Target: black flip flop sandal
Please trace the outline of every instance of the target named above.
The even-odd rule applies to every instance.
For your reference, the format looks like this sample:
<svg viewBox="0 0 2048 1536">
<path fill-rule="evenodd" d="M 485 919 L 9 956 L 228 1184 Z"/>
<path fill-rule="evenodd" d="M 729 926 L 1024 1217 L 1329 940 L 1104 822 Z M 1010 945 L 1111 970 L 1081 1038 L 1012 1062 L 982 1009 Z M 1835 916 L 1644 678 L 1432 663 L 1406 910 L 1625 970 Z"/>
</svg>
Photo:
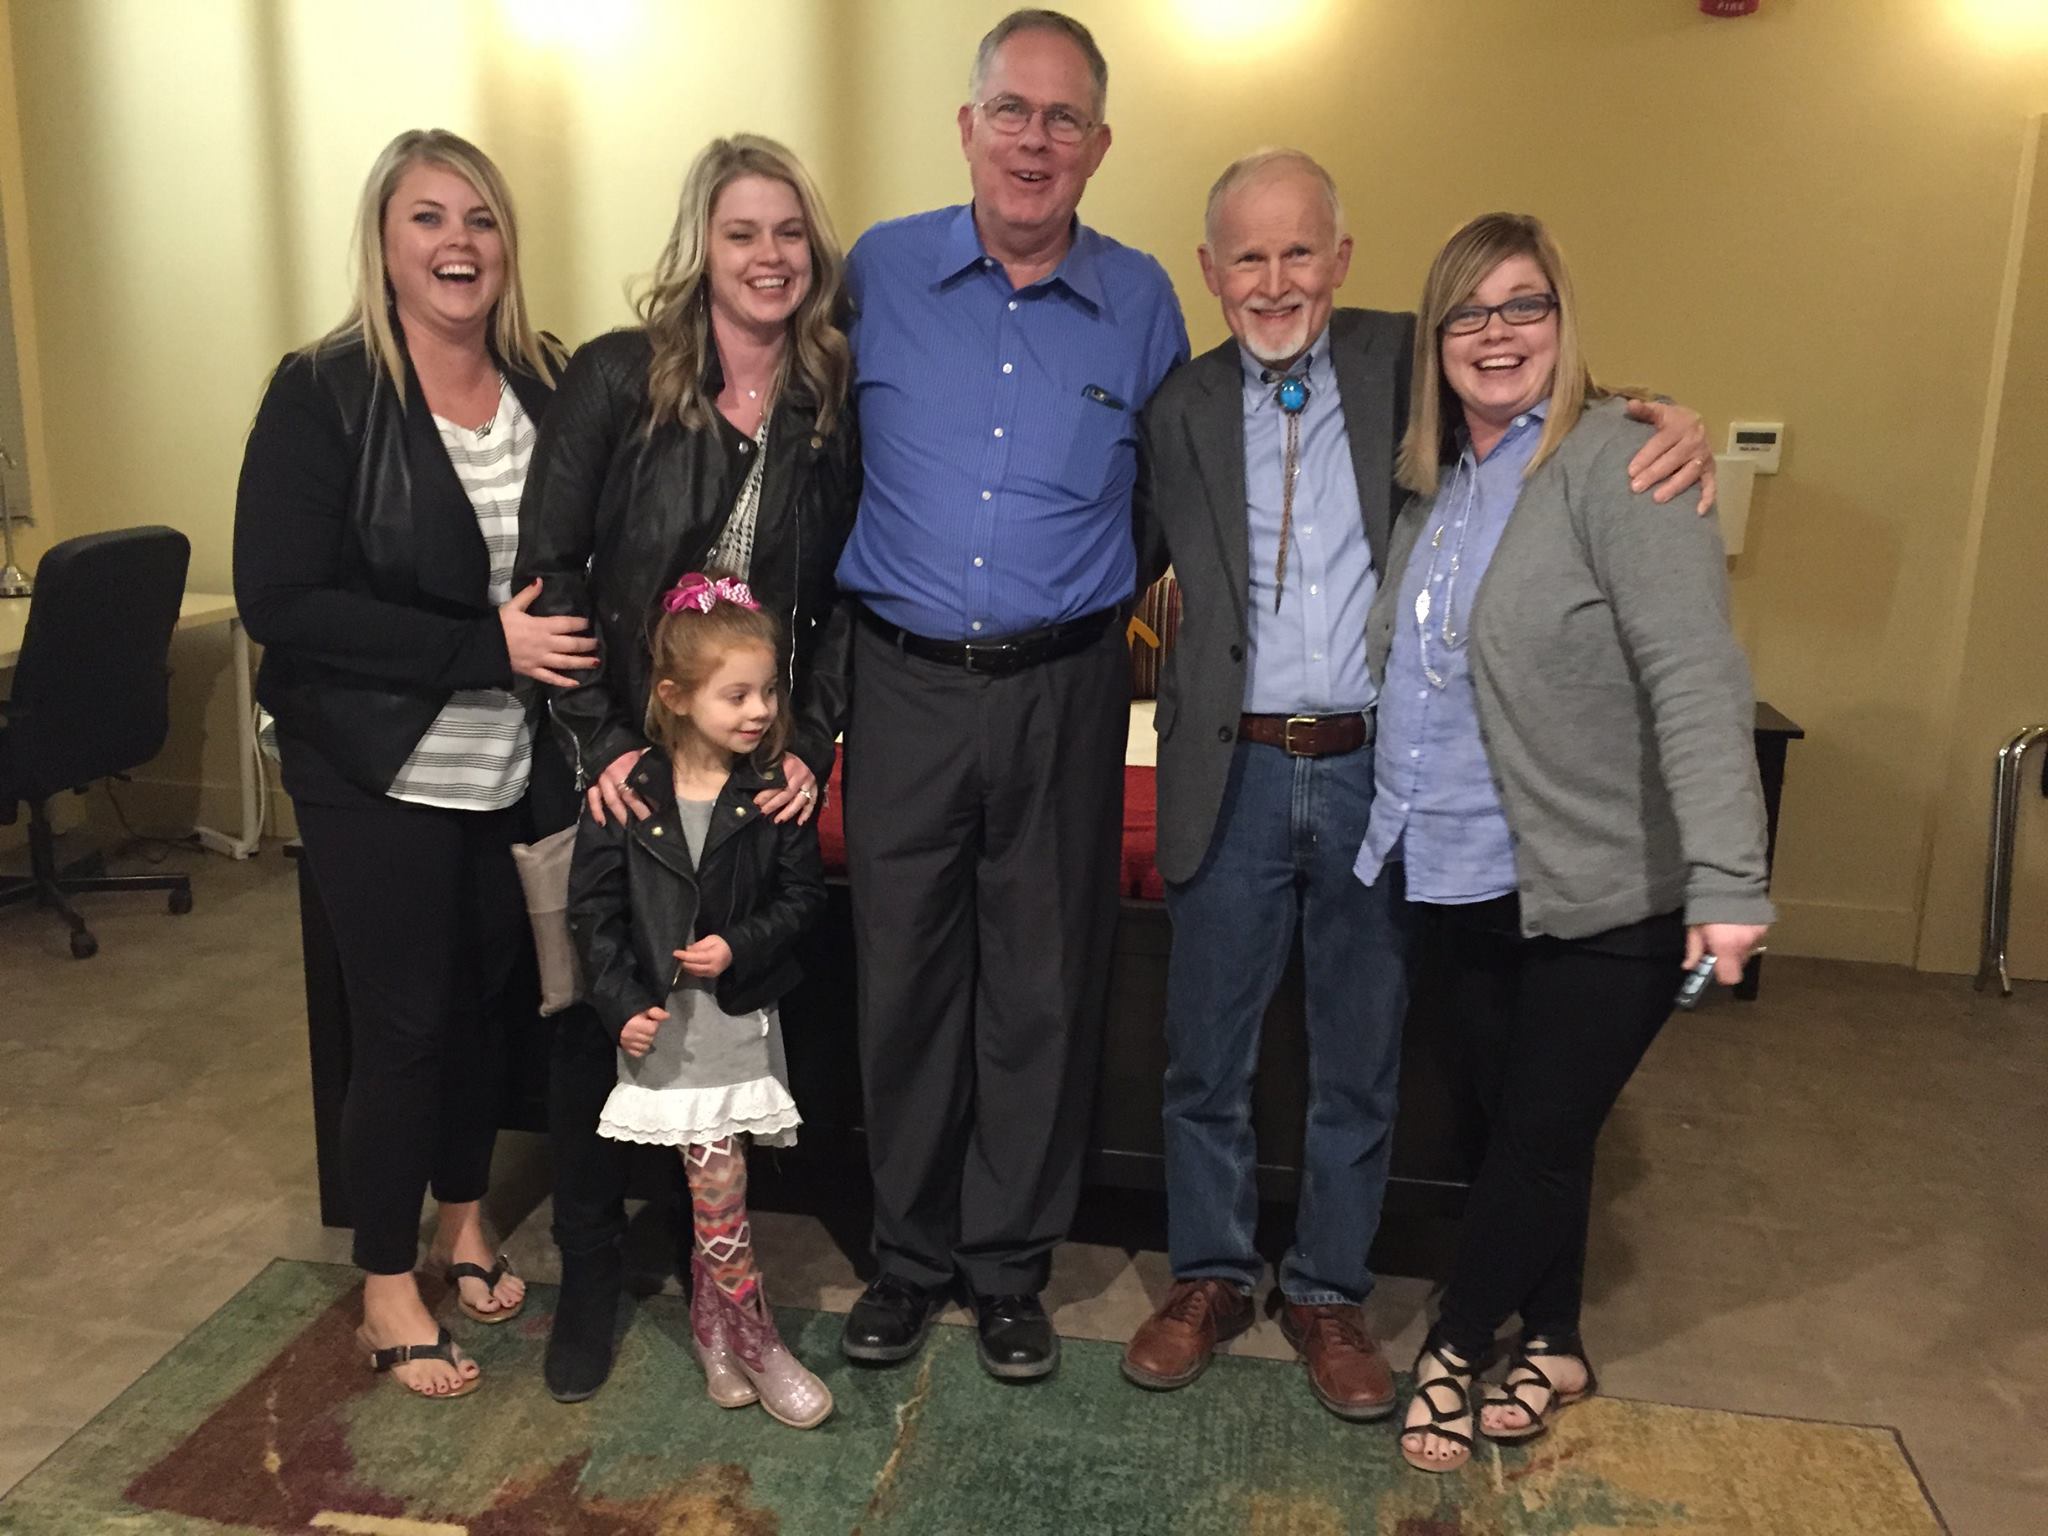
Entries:
<svg viewBox="0 0 2048 1536">
<path fill-rule="evenodd" d="M 458 1305 L 467 1316 L 480 1323 L 493 1325 L 509 1321 L 523 1309 L 524 1295 L 516 1302 L 487 1312 L 470 1304 L 462 1294 L 458 1282 L 463 1279 L 476 1279 L 484 1284 L 487 1294 L 494 1293 L 496 1284 L 512 1271 L 508 1255 L 501 1253 L 496 1262 L 489 1270 L 473 1263 L 451 1263 L 444 1269 L 444 1278 L 453 1291 Z"/>
<path fill-rule="evenodd" d="M 434 1344 L 403 1345 L 381 1348 L 377 1347 L 364 1328 L 359 1327 L 355 1334 L 356 1343 L 369 1353 L 371 1370 L 380 1374 L 389 1372 L 398 1366 L 418 1360 L 437 1360 L 459 1369 L 461 1363 L 450 1331 L 443 1325 Z M 471 1394 L 481 1385 L 481 1373 L 465 1378 L 459 1376 L 456 1386 L 444 1393 L 421 1392 L 400 1380 L 398 1384 L 411 1395 L 432 1400 L 450 1399 Z"/>
</svg>

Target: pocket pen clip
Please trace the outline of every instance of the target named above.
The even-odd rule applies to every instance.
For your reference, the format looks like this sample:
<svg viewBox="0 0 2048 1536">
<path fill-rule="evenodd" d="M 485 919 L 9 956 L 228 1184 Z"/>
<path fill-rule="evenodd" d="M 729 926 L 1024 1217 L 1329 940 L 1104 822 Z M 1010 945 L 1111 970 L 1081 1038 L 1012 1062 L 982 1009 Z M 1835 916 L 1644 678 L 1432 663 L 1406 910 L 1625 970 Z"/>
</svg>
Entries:
<svg viewBox="0 0 2048 1536">
<path fill-rule="evenodd" d="M 1083 387 L 1082 393 L 1087 399 L 1111 409 L 1121 411 L 1129 409 L 1125 402 L 1112 395 L 1098 385 L 1090 384 Z"/>
</svg>

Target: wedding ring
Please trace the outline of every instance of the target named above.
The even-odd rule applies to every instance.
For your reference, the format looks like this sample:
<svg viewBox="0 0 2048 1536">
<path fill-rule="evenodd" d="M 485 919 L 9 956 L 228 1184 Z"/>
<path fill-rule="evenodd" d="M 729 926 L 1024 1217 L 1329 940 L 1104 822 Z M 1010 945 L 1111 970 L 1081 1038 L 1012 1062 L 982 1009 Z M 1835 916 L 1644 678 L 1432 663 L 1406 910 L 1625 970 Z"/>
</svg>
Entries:
<svg viewBox="0 0 2048 1536">
<path fill-rule="evenodd" d="M 799 796 L 807 801 L 815 800 L 816 794 L 815 786 L 808 785 L 798 790 Z"/>
</svg>

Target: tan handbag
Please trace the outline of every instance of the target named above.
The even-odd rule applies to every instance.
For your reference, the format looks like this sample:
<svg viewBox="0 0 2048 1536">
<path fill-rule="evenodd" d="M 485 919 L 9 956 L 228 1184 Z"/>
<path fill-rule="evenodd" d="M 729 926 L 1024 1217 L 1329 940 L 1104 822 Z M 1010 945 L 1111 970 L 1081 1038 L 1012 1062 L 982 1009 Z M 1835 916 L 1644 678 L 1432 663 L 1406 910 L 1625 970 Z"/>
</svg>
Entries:
<svg viewBox="0 0 2048 1536">
<path fill-rule="evenodd" d="M 511 850 L 520 879 L 534 936 L 541 987 L 541 1016 L 551 1016 L 580 1001 L 584 992 L 580 964 L 569 930 L 566 913 L 571 866 L 577 829 L 574 824 L 529 844 L 513 844 Z"/>
</svg>

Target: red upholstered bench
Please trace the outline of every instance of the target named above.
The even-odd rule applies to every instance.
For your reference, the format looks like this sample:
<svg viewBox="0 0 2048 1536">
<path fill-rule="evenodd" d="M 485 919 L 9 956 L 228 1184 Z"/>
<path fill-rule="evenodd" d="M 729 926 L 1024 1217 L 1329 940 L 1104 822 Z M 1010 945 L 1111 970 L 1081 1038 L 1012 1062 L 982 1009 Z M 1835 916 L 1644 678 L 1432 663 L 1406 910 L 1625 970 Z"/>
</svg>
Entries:
<svg viewBox="0 0 2048 1536">
<path fill-rule="evenodd" d="M 1160 1105 L 1165 1064 L 1163 1023 L 1170 928 L 1156 867 L 1156 769 L 1135 763 L 1126 767 L 1121 905 L 1088 1171 L 1092 1183 L 1157 1190 L 1162 1185 Z M 830 890 L 826 915 L 805 941 L 806 979 L 782 1006 L 793 1092 L 804 1110 L 806 1140 L 831 1146 L 831 1133 L 856 1127 L 862 1118 L 853 1013 L 856 969 L 846 868 L 841 775 L 837 763 L 818 823 Z M 1404 1047 L 1401 1120 L 1397 1126 L 1388 1209 L 1395 1214 L 1454 1214 L 1461 1205 L 1472 1152 L 1465 1121 L 1441 1060 L 1450 1032 L 1413 1016 Z M 1253 1099 L 1261 1192 L 1269 1199 L 1288 1200 L 1296 1195 L 1307 1067 L 1302 1025 L 1301 962 L 1296 953 L 1268 1010 Z"/>
<path fill-rule="evenodd" d="M 1166 1057 L 1163 1024 L 1171 933 L 1156 865 L 1157 802 L 1148 710 L 1141 702 L 1133 713 L 1133 758 L 1126 768 L 1119 914 L 1087 1170 L 1090 1183 L 1156 1191 L 1163 1186 L 1161 1099 Z M 824 1187 L 865 1167 L 858 1140 L 864 1118 L 856 1024 L 858 976 L 842 814 L 842 776 L 836 763 L 818 824 L 828 881 L 827 910 L 799 947 L 805 978 L 781 1003 L 791 1087 L 806 1120 L 801 1144 L 756 1168 L 755 1195 L 775 1209 L 770 1184 L 786 1174 L 794 1191 L 808 1179 Z M 1387 1205 L 1389 1216 L 1456 1214 L 1474 1161 L 1473 1121 L 1444 1061 L 1453 1035 L 1434 1014 L 1432 999 L 1443 991 L 1425 946 L 1404 1044 L 1398 1119 Z M 338 1225 L 348 1220 L 337 1155 L 341 1103 L 348 1077 L 350 1037 L 338 966 L 310 870 L 301 862 L 300 883 L 323 1220 Z M 1261 1195 L 1284 1202 L 1296 1196 L 1307 1077 L 1300 956 L 1296 951 L 1267 1012 L 1253 1089 Z M 507 1021 L 509 1072 L 501 1125 L 544 1129 L 551 1021 L 525 1016 Z M 1169 576 L 1147 594 L 1133 631 L 1133 694 L 1149 700 L 1178 626 L 1178 595 Z M 660 1193 L 674 1176 L 674 1159 L 639 1159 L 645 1193 Z M 1420 1273 L 1382 1253 L 1378 1268 Z M 846 1204 L 835 1194 L 825 1208 Z"/>
</svg>

